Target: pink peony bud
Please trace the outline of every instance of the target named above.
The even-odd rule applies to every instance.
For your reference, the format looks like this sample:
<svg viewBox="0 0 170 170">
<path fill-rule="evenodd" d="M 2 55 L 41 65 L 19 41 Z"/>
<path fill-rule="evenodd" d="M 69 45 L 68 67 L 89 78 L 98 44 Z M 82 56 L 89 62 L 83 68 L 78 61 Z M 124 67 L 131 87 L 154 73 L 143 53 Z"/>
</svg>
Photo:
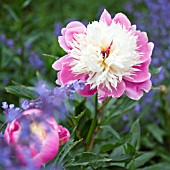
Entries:
<svg viewBox="0 0 170 170">
<path fill-rule="evenodd" d="M 58 128 L 59 128 L 57 123 L 55 119 L 51 117 L 46 119 L 45 121 L 39 120 L 40 121 L 35 120 L 33 116 L 37 116 L 35 117 L 38 118 L 42 115 L 43 111 L 36 109 L 30 109 L 23 112 L 21 117 L 17 118 L 7 125 L 4 136 L 7 142 L 11 145 L 15 147 L 16 151 L 17 157 L 19 160 L 23 165 L 27 165 L 30 157 L 31 162 L 38 168 L 46 163 L 55 157 L 58 151 L 59 147 L 60 140 L 59 139 Z M 25 127 L 29 127 L 30 132 L 24 131 Z M 24 117 L 25 118 L 29 121 L 25 121 L 29 124 L 25 124 L 23 121 Z M 24 139 L 28 139 L 28 144 L 23 143 Z M 32 140 L 31 136 L 35 137 L 36 138 Z M 65 138 L 64 141 L 66 141 Z"/>
<path fill-rule="evenodd" d="M 59 144 L 62 145 L 66 143 L 70 138 L 70 134 L 68 130 L 62 126 L 60 124 L 58 127 L 59 140 Z"/>
</svg>

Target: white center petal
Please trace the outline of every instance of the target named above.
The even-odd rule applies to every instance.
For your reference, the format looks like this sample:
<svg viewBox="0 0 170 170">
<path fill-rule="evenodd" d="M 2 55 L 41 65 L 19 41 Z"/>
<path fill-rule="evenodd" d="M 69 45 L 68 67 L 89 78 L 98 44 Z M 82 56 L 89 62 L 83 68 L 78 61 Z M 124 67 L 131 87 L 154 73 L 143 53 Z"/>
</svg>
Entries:
<svg viewBox="0 0 170 170">
<path fill-rule="evenodd" d="M 72 44 L 72 48 L 69 55 L 75 59 L 71 63 L 72 67 L 72 71 L 77 74 L 87 74 L 90 76 L 87 80 L 87 84 L 90 84 L 92 89 L 93 88 L 97 87 L 101 84 L 105 85 L 110 91 L 113 87 L 116 89 L 118 82 L 122 81 L 122 77 L 128 77 L 134 74 L 135 70 L 134 66 L 140 64 L 140 54 L 137 50 L 137 37 L 132 34 L 132 32 L 127 30 L 118 23 L 113 23 L 109 26 L 105 23 L 101 21 L 99 22 L 95 21 L 88 25 L 86 33 L 82 34 L 74 34 L 74 40 Z"/>
</svg>

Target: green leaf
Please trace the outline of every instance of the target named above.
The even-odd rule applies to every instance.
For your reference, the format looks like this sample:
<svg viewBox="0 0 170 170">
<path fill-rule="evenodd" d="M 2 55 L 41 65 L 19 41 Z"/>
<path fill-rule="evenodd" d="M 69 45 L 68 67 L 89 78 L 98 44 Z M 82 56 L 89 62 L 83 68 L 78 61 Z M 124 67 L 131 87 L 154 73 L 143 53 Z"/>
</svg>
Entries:
<svg viewBox="0 0 170 170">
<path fill-rule="evenodd" d="M 129 140 L 128 140 L 131 145 L 137 149 L 139 145 L 140 139 L 140 128 L 139 119 L 138 119 L 132 124 L 130 132 L 130 136 Z"/>
<path fill-rule="evenodd" d="M 83 152 L 85 153 L 82 153 L 78 155 L 71 161 L 64 166 L 66 167 L 83 166 L 91 166 L 96 169 L 97 168 L 104 167 L 108 167 L 109 165 L 110 163 L 110 165 L 121 162 L 123 163 L 127 161 L 130 161 L 136 157 L 140 155 L 138 154 L 129 154 L 117 155 L 114 157 L 109 158 L 107 157 L 102 156 L 95 153 L 87 152 Z"/>
<path fill-rule="evenodd" d="M 22 85 L 17 85 L 19 86 L 16 85 L 12 85 L 14 86 L 9 86 L 4 89 L 9 93 L 13 94 L 20 97 L 31 99 L 37 98 L 38 96 L 38 95 L 35 90 L 31 87 L 27 87 Z"/>
<path fill-rule="evenodd" d="M 58 153 L 54 163 L 58 162 L 60 164 L 68 153 L 69 153 L 72 148 L 76 146 L 76 145 L 82 141 L 82 139 L 79 140 L 74 142 L 74 139 L 70 139 L 63 147 L 59 153 Z"/>
<path fill-rule="evenodd" d="M 107 126 L 100 126 L 100 128 L 110 132 L 111 133 L 119 140 L 121 140 L 121 138 L 118 132 L 109 125 L 105 125 Z"/>
<path fill-rule="evenodd" d="M 4 7 L 9 13 L 16 22 L 20 21 L 19 20 L 18 16 L 17 15 L 14 11 L 9 5 L 5 4 Z"/>
<path fill-rule="evenodd" d="M 127 169 L 132 170 L 136 170 L 135 163 L 134 165 L 134 160 L 132 160 L 129 168 Z"/>
<path fill-rule="evenodd" d="M 124 98 L 119 99 L 117 103 L 110 112 L 106 119 L 105 119 L 103 123 L 106 124 L 108 124 L 112 119 L 116 117 L 121 116 L 125 113 L 131 109 L 136 105 L 138 104 L 138 102 L 130 99 L 128 97 L 124 97 Z"/>
<path fill-rule="evenodd" d="M 142 154 L 135 153 L 133 154 L 129 154 L 115 155 L 111 157 L 114 162 L 127 162 L 132 160 L 137 157 L 141 155 Z"/>
<path fill-rule="evenodd" d="M 48 54 L 44 54 L 42 55 L 56 60 L 59 60 L 59 57 L 57 56 L 52 55 Z"/>
<path fill-rule="evenodd" d="M 149 131 L 158 142 L 162 144 L 163 142 L 163 137 L 165 134 L 165 133 L 158 125 L 154 124 L 151 124 L 147 126 L 148 131 Z"/>
<path fill-rule="evenodd" d="M 117 142 L 113 144 L 112 143 L 106 144 L 101 146 L 100 150 L 103 152 L 107 152 L 116 148 L 122 145 L 124 143 L 120 142 Z"/>
<path fill-rule="evenodd" d="M 162 162 L 163 163 L 159 163 L 149 166 L 138 169 L 139 170 L 170 170 L 170 163 Z"/>
<path fill-rule="evenodd" d="M 89 165 L 95 167 L 95 168 L 102 167 L 102 164 L 99 163 L 102 163 L 112 161 L 112 159 L 106 158 L 103 156 L 93 153 L 87 152 L 83 152 L 85 153 L 82 153 L 78 155 L 73 159 L 71 164 L 70 165 L 66 165 L 65 167 L 74 166 L 85 166 Z"/>
<path fill-rule="evenodd" d="M 86 111 L 82 111 L 78 116 L 72 117 L 71 117 L 75 125 L 78 125 L 79 120 L 84 116 L 85 112 Z"/>
<path fill-rule="evenodd" d="M 136 152 L 135 146 L 134 148 L 131 144 L 127 143 L 125 147 L 124 146 L 125 150 L 125 153 L 128 154 L 132 154 Z"/>
<path fill-rule="evenodd" d="M 149 68 L 149 72 L 153 75 L 155 75 L 159 73 L 160 73 L 161 69 L 163 68 L 161 67 L 156 68 L 152 67 L 153 68 Z"/>
<path fill-rule="evenodd" d="M 134 163 L 136 168 L 142 166 L 146 163 L 157 154 L 154 152 L 148 152 L 146 153 L 145 153 L 135 159 Z"/>
<path fill-rule="evenodd" d="M 23 3 L 22 8 L 23 8 L 27 7 L 31 2 L 33 0 L 27 0 Z"/>
</svg>

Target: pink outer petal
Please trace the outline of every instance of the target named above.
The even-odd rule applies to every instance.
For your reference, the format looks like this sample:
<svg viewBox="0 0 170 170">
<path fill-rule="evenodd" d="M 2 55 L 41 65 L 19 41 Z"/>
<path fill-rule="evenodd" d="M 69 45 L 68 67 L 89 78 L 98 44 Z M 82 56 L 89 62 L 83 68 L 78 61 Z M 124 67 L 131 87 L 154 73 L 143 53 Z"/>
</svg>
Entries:
<svg viewBox="0 0 170 170">
<path fill-rule="evenodd" d="M 43 144 L 42 148 L 38 154 L 34 157 L 33 156 L 33 161 L 37 168 L 38 167 L 39 167 L 43 165 L 54 158 L 58 152 L 59 146 L 59 138 L 58 131 L 56 130 L 51 130 L 47 136 L 47 137 L 44 143 Z"/>
<path fill-rule="evenodd" d="M 106 22 L 108 26 L 111 25 L 112 21 L 111 15 L 110 15 L 106 9 L 105 8 L 100 18 L 100 22 L 103 21 L 101 22 Z"/>
<path fill-rule="evenodd" d="M 66 63 L 71 63 L 72 59 L 73 60 L 69 55 L 66 55 L 62 57 L 58 60 L 53 63 L 52 68 L 55 70 L 61 70 L 62 68 L 62 64 L 68 62 Z"/>
<path fill-rule="evenodd" d="M 140 49 L 136 50 L 141 53 L 142 53 L 140 58 L 141 62 L 144 62 L 150 59 L 150 57 L 151 57 L 154 46 L 155 45 L 151 42 L 150 42 L 146 44 L 141 46 L 141 47 L 138 48 Z"/>
<path fill-rule="evenodd" d="M 61 48 L 62 48 L 66 51 L 68 51 L 70 49 L 67 44 L 65 40 L 65 37 L 63 36 L 59 36 L 58 39 L 59 44 Z"/>
<path fill-rule="evenodd" d="M 127 81 L 125 81 L 126 87 L 126 91 L 125 91 L 127 96 L 132 99 L 135 100 L 139 100 L 143 95 L 143 89 L 146 93 L 147 91 L 148 93 L 151 88 L 152 84 L 150 80 L 147 80 L 141 83 L 135 83 Z"/>
<path fill-rule="evenodd" d="M 58 79 L 54 82 L 57 83 L 55 84 L 62 85 L 61 78 L 61 71 L 57 73 L 57 75 Z"/>
<path fill-rule="evenodd" d="M 20 126 L 17 120 L 15 120 L 13 121 L 9 124 L 7 126 L 5 130 L 4 136 L 5 140 L 9 143 L 14 143 L 17 137 L 18 140 L 19 135 L 19 131 L 18 133 Z"/>
<path fill-rule="evenodd" d="M 74 35 L 77 34 L 84 33 L 86 31 L 86 27 L 80 22 L 76 21 L 72 22 L 71 22 L 65 27 L 67 28 L 63 28 L 61 32 L 62 32 L 62 36 L 59 36 L 58 41 L 60 45 L 66 52 L 71 49 L 72 49 L 71 45 L 74 38 Z"/>
<path fill-rule="evenodd" d="M 97 89 L 96 88 L 91 90 L 90 87 L 90 85 L 88 84 L 86 85 L 85 86 L 83 90 L 80 90 L 76 92 L 78 93 L 82 96 L 85 96 L 86 97 L 94 95 L 97 91 Z"/>
<path fill-rule="evenodd" d="M 77 34 L 84 33 L 86 29 L 84 25 L 82 26 L 81 26 L 73 28 L 68 29 L 65 34 L 65 40 L 67 45 L 71 50 L 72 48 L 72 46 L 71 45 L 74 39 L 74 35 Z"/>
<path fill-rule="evenodd" d="M 71 71 L 71 65 L 70 67 L 68 63 L 64 63 L 62 66 L 62 70 L 59 72 L 61 73 L 57 75 L 61 77 L 57 78 L 59 79 L 62 85 L 66 84 L 72 81 L 79 79 L 80 79 L 84 76 L 81 74 L 77 75 L 73 73 L 72 69 Z"/>
<path fill-rule="evenodd" d="M 69 23 L 66 27 L 67 28 L 63 28 L 61 31 L 62 35 L 65 35 L 66 31 L 68 30 L 66 29 L 73 28 L 83 26 L 84 26 L 81 22 L 77 21 L 73 21 Z"/>
<path fill-rule="evenodd" d="M 143 82 L 149 79 L 150 79 L 151 75 L 148 70 L 149 64 L 150 64 L 150 60 L 148 60 L 145 62 L 140 64 L 140 66 L 135 66 L 133 67 L 139 69 L 142 71 L 137 71 L 133 73 L 136 75 L 129 76 L 132 78 L 129 78 L 125 77 L 124 79 L 129 81 L 132 82 L 138 82 L 136 83 L 141 82 Z"/>
<path fill-rule="evenodd" d="M 123 27 L 124 25 L 127 30 L 130 29 L 131 25 L 131 23 L 127 17 L 123 14 L 121 13 L 117 13 L 119 14 L 116 14 L 114 18 L 113 17 L 113 21 L 116 23 L 120 23 Z"/>
<path fill-rule="evenodd" d="M 58 131 L 50 130 L 50 131 L 45 140 L 45 142 L 44 140 L 40 149 L 40 150 L 37 151 L 35 144 L 30 144 L 30 147 L 29 147 L 32 158 L 31 162 L 32 161 L 36 168 L 38 168 L 54 158 L 58 152 L 59 146 L 59 138 Z M 17 145 L 16 148 L 17 153 L 17 157 L 22 164 L 25 165 L 27 164 L 27 162 L 26 160 L 28 159 L 26 153 L 28 148 L 27 146 L 26 151 L 21 145 Z"/>
<path fill-rule="evenodd" d="M 109 96 L 113 97 L 114 98 L 118 98 L 124 93 L 125 89 L 125 85 L 123 81 L 119 82 L 121 83 L 118 83 L 117 87 L 117 91 L 115 88 L 112 88 L 112 92 L 106 87 L 104 86 L 103 88 L 102 85 L 99 86 L 98 91 L 98 98 L 99 102 L 101 102 Z"/>
<path fill-rule="evenodd" d="M 146 32 L 136 31 L 135 34 L 137 37 L 137 46 L 139 47 L 148 43 L 148 39 L 147 34 Z"/>
</svg>

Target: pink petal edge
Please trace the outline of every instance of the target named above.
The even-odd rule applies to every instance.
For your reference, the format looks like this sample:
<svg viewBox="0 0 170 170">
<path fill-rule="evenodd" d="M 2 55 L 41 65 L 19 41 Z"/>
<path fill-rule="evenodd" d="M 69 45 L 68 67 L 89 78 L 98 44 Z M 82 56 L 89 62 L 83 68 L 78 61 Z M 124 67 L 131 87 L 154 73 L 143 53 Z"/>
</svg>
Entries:
<svg viewBox="0 0 170 170">
<path fill-rule="evenodd" d="M 127 17 L 127 16 L 121 13 L 118 13 L 118 15 L 117 13 L 113 19 L 115 23 L 120 23 L 123 27 L 124 25 L 126 29 L 130 29 L 131 25 L 131 23 Z"/>
<path fill-rule="evenodd" d="M 106 22 L 108 26 L 111 25 L 112 21 L 111 15 L 110 15 L 106 9 L 104 9 L 103 13 L 102 13 L 100 18 L 100 22 L 103 21 L 101 22 Z"/>
<path fill-rule="evenodd" d="M 149 92 L 149 91 L 151 88 L 152 84 L 150 80 L 147 80 L 141 83 L 135 83 L 127 81 L 125 81 L 126 87 L 126 88 L 125 92 L 128 97 L 134 100 L 139 100 L 143 95 L 143 91 L 148 92 Z"/>
<path fill-rule="evenodd" d="M 136 75 L 129 76 L 132 78 L 125 77 L 122 79 L 128 80 L 130 82 L 137 82 L 135 83 L 143 82 L 149 79 L 150 79 L 151 75 L 148 70 L 149 66 L 151 60 L 147 60 L 146 62 L 142 63 L 138 66 L 134 66 L 134 68 L 136 68 L 140 70 L 141 71 L 137 71 L 133 73 Z"/>
<path fill-rule="evenodd" d="M 114 98 L 118 98 L 124 93 L 125 89 L 125 84 L 122 80 L 119 84 L 118 82 L 117 89 L 113 88 L 112 87 L 112 92 L 106 87 L 104 86 L 103 88 L 102 85 L 99 86 L 98 91 L 98 98 L 99 102 L 101 102 L 109 96 L 113 97 Z"/>
<path fill-rule="evenodd" d="M 97 88 L 93 89 L 90 89 L 90 85 L 88 84 L 86 85 L 85 86 L 83 90 L 76 91 L 80 94 L 80 95 L 86 97 L 94 95 L 97 91 Z"/>
</svg>

